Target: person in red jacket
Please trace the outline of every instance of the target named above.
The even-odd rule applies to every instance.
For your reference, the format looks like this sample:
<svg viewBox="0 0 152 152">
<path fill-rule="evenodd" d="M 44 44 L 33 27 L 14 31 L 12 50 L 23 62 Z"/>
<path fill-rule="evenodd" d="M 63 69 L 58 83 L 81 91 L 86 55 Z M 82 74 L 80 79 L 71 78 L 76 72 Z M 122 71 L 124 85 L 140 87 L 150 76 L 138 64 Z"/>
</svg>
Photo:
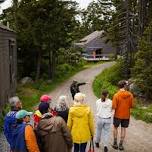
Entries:
<svg viewBox="0 0 152 152">
<path fill-rule="evenodd" d="M 119 150 L 124 150 L 123 143 L 124 140 L 126 135 L 126 129 L 129 125 L 130 114 L 130 110 L 133 106 L 133 96 L 131 92 L 127 91 L 127 82 L 124 80 L 120 81 L 119 81 L 118 85 L 120 89 L 119 90 L 113 97 L 112 106 L 113 109 L 115 110 L 113 122 L 114 128 L 114 133 L 113 131 L 114 138 L 114 142 L 112 147 L 115 149 L 119 149 L 118 148 L 117 142 L 118 128 L 121 123 L 121 133 L 120 137 Z"/>
<path fill-rule="evenodd" d="M 34 114 L 33 116 L 34 124 L 34 128 L 36 128 L 42 116 L 41 111 L 40 113 L 39 109 L 37 109 Z M 47 95 L 42 95 L 40 98 L 40 103 L 44 103 L 42 102 L 46 103 L 50 103 L 52 99 L 51 96 Z"/>
</svg>

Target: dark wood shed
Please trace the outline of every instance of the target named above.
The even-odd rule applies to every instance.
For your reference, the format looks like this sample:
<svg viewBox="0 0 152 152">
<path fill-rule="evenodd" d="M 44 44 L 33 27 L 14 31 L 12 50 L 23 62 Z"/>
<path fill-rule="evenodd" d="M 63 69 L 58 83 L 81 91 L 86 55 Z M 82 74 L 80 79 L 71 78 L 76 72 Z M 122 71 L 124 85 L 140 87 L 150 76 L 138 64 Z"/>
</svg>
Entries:
<svg viewBox="0 0 152 152">
<path fill-rule="evenodd" d="M 14 95 L 16 90 L 17 82 L 17 52 L 16 39 L 16 35 L 14 31 L 5 26 L 0 24 L 0 111 L 2 110 L 2 106 L 7 102 L 9 97 Z"/>
</svg>

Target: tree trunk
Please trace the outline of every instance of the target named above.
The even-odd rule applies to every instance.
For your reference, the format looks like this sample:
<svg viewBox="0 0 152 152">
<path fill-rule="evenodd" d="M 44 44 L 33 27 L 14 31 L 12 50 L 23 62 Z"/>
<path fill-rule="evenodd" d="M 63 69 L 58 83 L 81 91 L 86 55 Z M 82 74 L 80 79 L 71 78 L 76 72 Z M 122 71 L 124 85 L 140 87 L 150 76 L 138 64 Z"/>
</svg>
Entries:
<svg viewBox="0 0 152 152">
<path fill-rule="evenodd" d="M 36 82 L 40 77 L 41 63 L 42 56 L 40 48 L 38 52 L 37 63 L 36 76 L 35 80 L 36 78 Z"/>
</svg>

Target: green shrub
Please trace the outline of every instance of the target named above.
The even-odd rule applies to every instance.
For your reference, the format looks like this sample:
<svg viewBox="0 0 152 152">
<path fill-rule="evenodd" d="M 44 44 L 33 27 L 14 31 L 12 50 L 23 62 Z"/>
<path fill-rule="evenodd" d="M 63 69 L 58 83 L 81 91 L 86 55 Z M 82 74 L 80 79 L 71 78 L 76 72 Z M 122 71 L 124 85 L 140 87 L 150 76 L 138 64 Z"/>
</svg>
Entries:
<svg viewBox="0 0 152 152">
<path fill-rule="evenodd" d="M 63 77 L 63 75 L 66 75 L 72 72 L 74 69 L 71 65 L 64 63 L 66 64 L 59 65 L 57 66 L 55 76 L 59 78 Z"/>
<path fill-rule="evenodd" d="M 143 106 L 138 100 L 138 104 L 137 102 L 135 106 L 131 111 L 131 114 L 137 119 L 143 120 L 144 121 L 148 123 L 152 123 L 152 105 L 150 105 L 146 107 L 144 106 L 143 108 Z"/>
<path fill-rule="evenodd" d="M 93 88 L 94 92 L 97 97 L 100 97 L 101 91 L 101 90 L 106 89 L 109 91 L 110 98 L 112 98 L 113 94 L 115 93 L 117 89 L 116 85 L 118 82 L 119 81 L 123 78 L 122 77 L 120 70 L 121 72 L 121 63 L 119 62 L 117 63 L 113 66 L 110 68 L 105 70 L 100 74 L 96 77 L 93 83 Z"/>
</svg>

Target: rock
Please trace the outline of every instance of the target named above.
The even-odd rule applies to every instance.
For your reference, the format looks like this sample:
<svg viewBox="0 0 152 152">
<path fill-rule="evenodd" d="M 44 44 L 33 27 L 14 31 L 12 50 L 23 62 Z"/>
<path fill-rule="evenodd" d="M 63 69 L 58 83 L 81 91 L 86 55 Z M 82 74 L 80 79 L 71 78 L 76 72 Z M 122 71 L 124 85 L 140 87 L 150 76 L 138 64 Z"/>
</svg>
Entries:
<svg viewBox="0 0 152 152">
<path fill-rule="evenodd" d="M 34 83 L 34 82 L 31 77 L 25 77 L 21 79 L 21 84 L 26 85 L 24 84 L 30 83 Z"/>
<path fill-rule="evenodd" d="M 47 80 L 47 83 L 52 83 L 52 80 Z"/>
</svg>

